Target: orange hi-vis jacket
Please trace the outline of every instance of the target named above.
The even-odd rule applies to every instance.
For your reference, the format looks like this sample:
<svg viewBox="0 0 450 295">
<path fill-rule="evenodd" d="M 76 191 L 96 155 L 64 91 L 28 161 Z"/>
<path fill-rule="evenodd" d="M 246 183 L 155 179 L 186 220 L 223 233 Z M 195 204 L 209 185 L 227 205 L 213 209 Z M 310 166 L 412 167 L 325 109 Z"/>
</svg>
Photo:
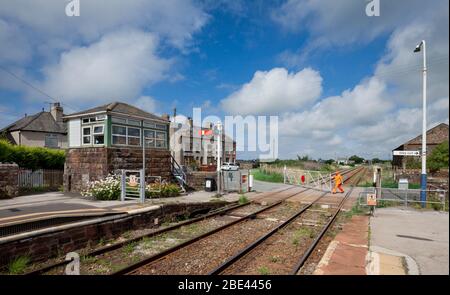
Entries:
<svg viewBox="0 0 450 295">
<path fill-rule="evenodd" d="M 334 177 L 335 184 L 338 185 L 343 183 L 343 179 L 342 175 L 338 174 L 337 173 Z"/>
</svg>

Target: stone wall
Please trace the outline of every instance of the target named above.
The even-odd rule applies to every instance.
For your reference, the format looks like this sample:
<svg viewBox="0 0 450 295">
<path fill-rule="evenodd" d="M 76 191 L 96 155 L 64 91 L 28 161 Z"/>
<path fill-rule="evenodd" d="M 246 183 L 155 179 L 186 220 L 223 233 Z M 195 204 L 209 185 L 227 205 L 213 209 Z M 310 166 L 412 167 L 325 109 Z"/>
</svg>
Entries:
<svg viewBox="0 0 450 295">
<path fill-rule="evenodd" d="M 122 169 L 138 170 L 142 168 L 142 149 L 138 148 L 111 148 L 100 147 L 96 148 L 74 148 L 67 151 L 65 166 L 64 181 L 64 185 L 65 191 L 76 192 L 80 192 L 85 187 L 87 182 L 104 178 L 110 173 L 117 172 Z M 146 152 L 146 176 L 161 176 L 166 180 L 171 180 L 171 159 L 169 150 L 164 150 L 148 149 Z"/>
<path fill-rule="evenodd" d="M 209 211 L 225 206 L 227 202 L 207 202 L 209 203 L 175 204 L 169 204 L 161 206 L 159 209 L 102 222 L 85 225 L 76 226 L 66 229 L 37 235 L 33 237 L 29 237 L 6 242 L 0 243 L 0 268 L 7 265 L 16 258 L 22 256 L 27 256 L 31 262 L 45 261 L 56 256 L 97 244 L 101 239 L 106 240 L 116 238 L 123 233 L 133 229 L 146 228 L 155 226 L 155 219 L 158 218 L 158 224 L 166 222 L 172 221 L 178 217 L 193 217 L 198 213 L 204 214 Z"/>
<path fill-rule="evenodd" d="M 107 148 L 79 148 L 77 149 L 68 149 L 66 155 L 64 174 L 64 190 L 68 192 L 80 192 L 88 181 L 97 180 L 101 179 L 107 176 L 109 171 L 108 166 L 108 155 Z"/>
<path fill-rule="evenodd" d="M 0 199 L 11 198 L 18 196 L 19 189 L 18 182 L 18 178 L 19 168 L 17 164 L 12 164 L 0 163 Z"/>
<path fill-rule="evenodd" d="M 130 148 L 108 148 L 108 154 L 109 170 L 113 171 L 123 169 L 142 169 L 142 149 Z M 171 158 L 169 150 L 164 150 L 148 149 L 145 154 L 146 160 L 146 176 L 162 176 L 164 179 L 169 180 L 171 176 Z"/>
<path fill-rule="evenodd" d="M 190 172 L 186 175 L 187 177 L 187 181 L 188 185 L 191 189 L 198 190 L 204 190 L 205 188 L 205 178 L 208 177 L 213 177 L 216 181 L 217 179 L 217 172 L 202 172 L 198 171 L 196 172 Z"/>
</svg>

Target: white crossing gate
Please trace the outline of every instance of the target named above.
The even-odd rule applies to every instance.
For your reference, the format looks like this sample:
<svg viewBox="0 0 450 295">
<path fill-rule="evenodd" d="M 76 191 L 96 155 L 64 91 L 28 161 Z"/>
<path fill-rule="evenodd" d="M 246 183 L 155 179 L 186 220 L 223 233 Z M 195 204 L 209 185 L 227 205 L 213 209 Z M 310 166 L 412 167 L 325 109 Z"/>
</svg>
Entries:
<svg viewBox="0 0 450 295">
<path fill-rule="evenodd" d="M 121 170 L 121 201 L 130 200 L 138 200 L 142 203 L 146 202 L 145 201 L 145 182 L 144 169 L 138 170 Z"/>
</svg>

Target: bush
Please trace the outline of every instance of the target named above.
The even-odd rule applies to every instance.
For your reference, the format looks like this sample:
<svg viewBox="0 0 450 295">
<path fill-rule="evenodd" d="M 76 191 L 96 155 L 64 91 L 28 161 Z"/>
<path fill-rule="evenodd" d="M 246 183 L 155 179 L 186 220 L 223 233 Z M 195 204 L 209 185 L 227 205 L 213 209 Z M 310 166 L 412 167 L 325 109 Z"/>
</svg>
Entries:
<svg viewBox="0 0 450 295">
<path fill-rule="evenodd" d="M 108 175 L 105 179 L 98 181 L 93 181 L 89 183 L 87 189 L 81 192 L 82 195 L 86 197 L 93 197 L 99 200 L 119 200 L 121 192 L 120 181 L 120 175 Z"/>
<path fill-rule="evenodd" d="M 240 204 L 245 204 L 249 202 L 248 198 L 244 195 L 242 195 L 244 194 L 240 195 L 238 202 Z"/>
<path fill-rule="evenodd" d="M 59 170 L 64 169 L 65 155 L 65 151 L 61 150 L 51 149 L 41 147 L 37 147 L 17 146 L 12 144 L 5 140 L 0 140 L 0 162 L 8 163 L 9 162 L 13 162 L 23 168 L 26 168 L 34 170 L 39 169 L 57 169 Z"/>
<path fill-rule="evenodd" d="M 435 172 L 440 170 L 440 169 L 449 167 L 449 142 L 447 141 L 442 143 L 435 148 L 433 150 L 427 160 L 428 166 L 431 172 Z"/>
<path fill-rule="evenodd" d="M 82 195 L 86 197 L 93 197 L 98 200 L 119 200 L 121 195 L 120 176 L 121 175 L 111 174 L 104 179 L 95 181 L 89 182 L 87 189 L 81 192 Z M 179 195 L 181 190 L 178 185 L 174 184 L 166 183 L 154 183 L 146 186 L 146 190 L 145 194 L 147 198 L 162 198 L 175 197 Z M 137 189 L 136 188 L 136 192 L 139 193 Z M 132 189 L 130 186 L 130 190 Z"/>
<path fill-rule="evenodd" d="M 26 268 L 30 261 L 30 258 L 26 256 L 21 256 L 19 257 L 18 257 L 14 260 L 8 265 L 8 273 L 12 275 L 24 274 Z"/>
<path fill-rule="evenodd" d="M 146 193 L 145 193 L 147 198 L 162 198 L 175 197 L 179 195 L 181 190 L 180 190 L 179 186 L 175 184 L 165 183 L 155 183 L 147 185 L 146 189 Z"/>
</svg>

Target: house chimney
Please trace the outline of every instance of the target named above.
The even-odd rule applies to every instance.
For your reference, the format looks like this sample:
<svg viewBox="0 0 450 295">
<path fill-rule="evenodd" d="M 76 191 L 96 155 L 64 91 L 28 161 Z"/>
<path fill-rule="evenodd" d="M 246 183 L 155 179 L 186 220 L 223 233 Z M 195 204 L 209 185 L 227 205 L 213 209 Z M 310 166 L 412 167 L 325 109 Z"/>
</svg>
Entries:
<svg viewBox="0 0 450 295">
<path fill-rule="evenodd" d="M 167 114 L 163 114 L 161 117 L 165 120 L 169 121 L 170 120 L 170 116 Z"/>
<path fill-rule="evenodd" d="M 57 103 L 53 103 L 51 107 L 51 114 L 57 123 L 62 123 L 63 119 L 62 121 L 63 112 L 63 108 L 61 107 L 59 102 L 55 102 Z"/>
</svg>

